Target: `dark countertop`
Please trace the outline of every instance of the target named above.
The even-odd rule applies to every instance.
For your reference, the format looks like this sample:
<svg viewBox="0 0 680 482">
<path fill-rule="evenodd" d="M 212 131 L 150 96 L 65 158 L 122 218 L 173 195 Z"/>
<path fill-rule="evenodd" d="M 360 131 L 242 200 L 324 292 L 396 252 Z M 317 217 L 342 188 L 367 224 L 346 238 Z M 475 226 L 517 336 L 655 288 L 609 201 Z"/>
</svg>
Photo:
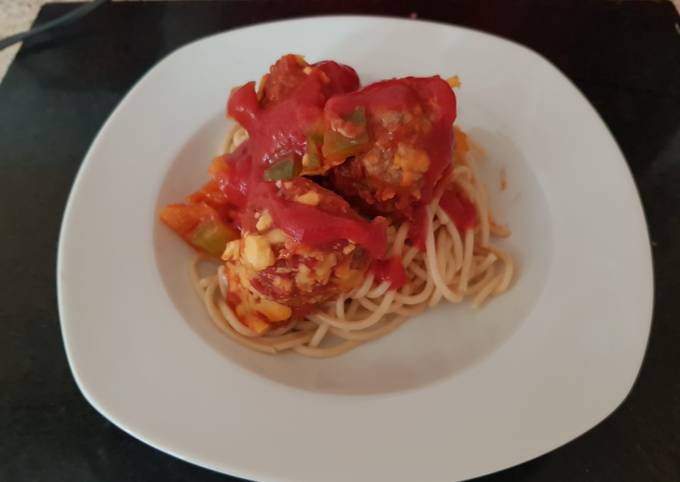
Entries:
<svg viewBox="0 0 680 482">
<path fill-rule="evenodd" d="M 656 291 L 654 320 L 646 359 L 632 393 L 613 415 L 575 441 L 533 461 L 483 479 L 490 481 L 680 481 L 680 160 L 680 22 L 670 2 L 638 1 L 475 1 L 429 2 L 377 0 L 291 1 L 163 2 L 108 4 L 80 22 L 25 44 L 0 85 L 0 384 L 0 481 L 181 481 L 236 480 L 174 459 L 128 436 L 94 411 L 77 390 L 65 358 L 58 321 L 55 280 L 56 248 L 63 208 L 78 166 L 99 127 L 132 84 L 159 59 L 181 45 L 205 35 L 264 20 L 322 13 L 379 13 L 406 17 L 416 11 L 419 17 L 470 26 L 516 40 L 544 54 L 578 85 L 608 124 L 628 160 L 643 201 L 653 244 Z M 42 23 L 73 8 L 73 4 L 44 6 L 37 21 Z"/>
</svg>

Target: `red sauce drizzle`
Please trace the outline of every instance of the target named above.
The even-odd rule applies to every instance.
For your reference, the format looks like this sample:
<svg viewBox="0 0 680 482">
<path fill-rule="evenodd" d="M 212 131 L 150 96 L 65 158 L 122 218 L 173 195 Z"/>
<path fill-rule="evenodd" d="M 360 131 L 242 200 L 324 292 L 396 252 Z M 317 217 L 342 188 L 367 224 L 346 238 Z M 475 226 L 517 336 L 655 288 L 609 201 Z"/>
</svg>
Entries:
<svg viewBox="0 0 680 482">
<path fill-rule="evenodd" d="M 451 156 L 454 137 L 452 126 L 456 118 L 456 97 L 449 85 L 437 75 L 432 77 L 407 77 L 376 82 L 356 92 L 335 96 L 326 103 L 325 112 L 327 118 L 346 117 L 359 106 L 363 106 L 369 115 L 369 127 L 373 134 L 381 138 L 381 142 L 397 143 L 401 140 L 405 140 L 427 152 L 430 164 L 425 174 L 425 181 L 422 186 L 422 195 L 419 204 L 427 204 L 432 198 L 435 186 L 441 179 L 445 171 L 451 164 Z M 421 112 L 409 122 L 425 122 L 428 127 L 422 131 L 403 133 L 407 139 L 396 138 L 381 125 L 380 119 L 387 112 L 411 112 Z"/>
<path fill-rule="evenodd" d="M 408 282 L 408 277 L 401 261 L 398 257 L 393 256 L 385 260 L 377 260 L 372 264 L 372 268 L 375 278 L 378 283 L 382 283 L 384 281 L 389 281 L 392 289 L 398 290 Z"/>
<path fill-rule="evenodd" d="M 464 232 L 475 227 L 477 223 L 477 211 L 474 205 L 462 192 L 449 189 L 445 192 L 440 201 L 440 205 L 450 218 L 460 232 Z"/>
<path fill-rule="evenodd" d="M 323 107 L 330 96 L 356 89 L 360 85 L 354 69 L 329 61 L 314 65 L 312 70 L 288 96 L 264 108 L 258 102 L 254 82 L 247 83 L 232 94 L 227 105 L 227 113 L 239 122 L 249 133 L 249 139 L 233 153 L 224 156 L 224 169 L 215 175 L 221 190 L 241 211 L 237 222 L 243 230 L 254 230 L 254 211 L 269 210 L 275 224 L 295 240 L 313 247 L 325 247 L 339 240 L 348 239 L 365 248 L 373 257 L 381 257 L 387 251 L 386 228 L 385 220 L 366 221 L 355 214 L 344 200 L 338 203 L 325 203 L 333 209 L 303 205 L 283 199 L 275 183 L 264 181 L 263 176 L 265 170 L 274 162 L 290 155 L 300 157 L 305 153 L 308 133 L 323 123 Z M 318 188 L 321 195 L 337 197 L 334 193 Z"/>
<path fill-rule="evenodd" d="M 425 205 L 420 205 L 414 211 L 413 218 L 410 223 L 409 228 L 408 237 L 417 248 L 422 251 L 425 251 L 426 247 L 427 229 L 427 210 Z"/>
</svg>

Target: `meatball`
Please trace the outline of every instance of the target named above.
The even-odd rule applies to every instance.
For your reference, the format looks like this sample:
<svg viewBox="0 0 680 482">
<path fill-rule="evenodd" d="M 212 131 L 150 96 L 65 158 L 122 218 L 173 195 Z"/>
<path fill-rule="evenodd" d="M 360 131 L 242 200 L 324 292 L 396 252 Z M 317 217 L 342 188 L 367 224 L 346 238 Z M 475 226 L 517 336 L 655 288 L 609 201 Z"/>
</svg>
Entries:
<svg viewBox="0 0 680 482">
<path fill-rule="evenodd" d="M 367 213 L 385 215 L 393 219 L 411 218 L 416 207 L 430 200 L 434 187 L 450 164 L 453 141 L 452 124 L 455 118 L 455 97 L 447 83 L 438 77 L 397 79 L 373 84 L 355 93 L 337 96 L 329 100 L 325 107 L 325 117 L 332 135 L 327 135 L 330 145 L 324 144 L 324 153 L 332 157 L 337 150 L 346 155 L 346 161 L 331 171 L 331 185 L 336 192 L 358 204 Z"/>
<path fill-rule="evenodd" d="M 349 239 L 336 239 L 324 245 L 314 245 L 294 239 L 282 226 L 286 221 L 281 212 L 291 213 L 295 205 L 313 209 L 323 216 L 343 216 L 356 217 L 357 222 L 372 225 L 360 219 L 340 197 L 304 178 L 297 178 L 292 180 L 279 183 L 276 201 L 263 202 L 248 212 L 252 222 L 242 221 L 243 229 L 241 239 L 230 242 L 224 251 L 225 271 L 228 281 L 228 301 L 241 321 L 258 333 L 264 333 L 276 324 L 302 318 L 320 304 L 336 298 L 340 294 L 350 292 L 362 283 L 372 258 L 366 249 Z"/>
<path fill-rule="evenodd" d="M 258 96 L 263 107 L 275 104 L 289 97 L 299 85 L 303 83 L 309 72 L 310 68 L 302 56 L 290 54 L 287 54 L 278 59 L 270 68 L 269 73 L 264 75 L 260 83 L 258 91 Z"/>
</svg>

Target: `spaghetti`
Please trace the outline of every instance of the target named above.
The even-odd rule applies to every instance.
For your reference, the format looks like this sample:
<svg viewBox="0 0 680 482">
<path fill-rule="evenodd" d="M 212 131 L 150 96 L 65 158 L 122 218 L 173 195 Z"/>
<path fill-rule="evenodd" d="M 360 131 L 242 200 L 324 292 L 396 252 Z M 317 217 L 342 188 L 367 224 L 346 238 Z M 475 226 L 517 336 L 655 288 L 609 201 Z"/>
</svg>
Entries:
<svg viewBox="0 0 680 482">
<path fill-rule="evenodd" d="M 418 216 L 412 213 L 405 219 L 393 219 L 386 228 L 386 252 L 384 259 L 397 260 L 402 279 L 400 283 L 380 275 L 375 269 L 364 269 L 362 278 L 349 290 L 341 291 L 337 296 L 325 296 L 303 315 L 282 317 L 285 321 L 262 325 L 245 322 L 234 307 L 245 296 L 262 297 L 263 288 L 253 280 L 246 280 L 234 303 L 234 274 L 226 271 L 230 264 L 216 263 L 216 255 L 229 251 L 228 239 L 239 239 L 239 234 L 230 232 L 228 226 L 211 223 L 209 233 L 218 232 L 223 240 L 213 252 L 214 236 L 207 241 L 201 235 L 207 229 L 180 230 L 187 225 L 187 210 L 170 222 L 161 214 L 165 221 L 200 251 L 190 263 L 191 280 L 213 322 L 223 333 L 247 348 L 270 354 L 291 351 L 313 358 L 325 358 L 340 355 L 360 345 L 391 333 L 411 317 L 445 300 L 451 303 L 470 301 L 475 308 L 508 290 L 513 279 L 514 263 L 509 253 L 492 243 L 492 239 L 508 237 L 511 230 L 496 223 L 489 205 L 487 193 L 475 170 L 474 149 L 468 149 L 467 137 L 455 128 L 456 143 L 452 142 L 449 122 L 448 132 L 437 134 L 452 148 L 440 168 L 441 175 L 429 186 L 422 181 L 416 199 L 429 199 Z M 224 157 L 232 156 L 231 177 L 239 170 L 238 155 L 257 131 L 251 126 L 236 125 L 227 136 Z M 336 161 L 326 148 L 330 137 L 324 137 L 324 162 L 329 162 L 328 166 L 305 166 L 315 175 L 319 169 L 337 169 L 335 188 L 343 193 L 343 168 L 370 152 L 367 146 Z M 384 196 L 385 189 L 393 189 L 381 183 L 378 191 L 362 191 L 361 197 L 374 203 L 373 208 L 394 210 L 397 204 L 380 204 L 381 200 L 417 206 L 412 191 Z M 257 101 L 260 106 L 291 94 L 272 88 L 278 61 L 261 83 Z M 212 208 L 225 191 L 232 203 L 241 193 L 234 190 L 205 188 L 197 199 Z M 425 171 L 415 166 L 413 173 L 428 173 L 436 168 L 436 152 L 431 150 Z M 353 109 L 351 120 L 365 126 L 367 113 Z M 355 95 L 364 103 L 369 87 Z M 419 151 L 410 158 L 408 168 L 420 157 Z M 400 150 L 412 152 L 400 145 L 394 159 L 401 155 Z M 434 89 L 431 84 L 419 84 L 419 88 Z M 307 155 L 313 141 L 307 137 Z M 308 203 L 311 190 L 301 198 Z M 391 84 L 380 87 L 394 90 L 397 86 Z M 241 224 L 241 239 L 248 230 Z M 261 213 L 255 213 L 259 230 Z M 334 262 L 340 263 L 339 257 L 331 252 Z M 412 234 L 420 229 L 420 240 Z M 311 77 L 308 64 L 304 74 Z M 263 266 L 271 266 L 274 261 L 268 260 Z M 345 190 L 347 197 L 357 194 Z M 409 77 L 411 83 L 421 80 Z M 345 108 L 338 100 L 339 110 Z M 429 142 L 441 140 L 430 137 Z"/>
<path fill-rule="evenodd" d="M 408 282 L 398 290 L 391 290 L 389 280 L 376 284 L 374 275 L 369 273 L 360 287 L 350 293 L 322 306 L 320 310 L 299 321 L 292 322 L 282 330 L 259 336 L 242 323 L 225 301 L 228 283 L 222 266 L 216 266 L 214 258 L 198 253 L 191 262 L 190 271 L 192 282 L 215 325 L 232 339 L 249 348 L 271 354 L 292 350 L 302 355 L 317 358 L 326 358 L 343 354 L 361 344 L 385 336 L 398 328 L 409 318 L 445 300 L 455 304 L 469 299 L 474 307 L 479 307 L 491 297 L 504 293 L 509 288 L 513 275 L 514 263 L 509 253 L 489 242 L 492 237 L 504 238 L 510 236 L 510 230 L 495 223 L 488 205 L 488 196 L 468 157 L 466 165 L 457 165 L 445 186 L 453 185 L 464 191 L 472 201 L 480 221 L 479 226 L 461 233 L 440 205 L 441 190 L 427 208 L 427 227 L 426 250 L 423 252 L 406 241 L 409 230 L 408 221 L 388 230 L 389 251 L 391 255 L 399 257 L 408 276 Z M 214 266 L 215 272 L 207 277 L 199 276 L 199 266 L 202 262 Z M 228 137 L 226 148 L 232 152 L 237 145 L 233 139 L 239 131 L 235 128 Z M 243 134 L 238 134 L 237 139 L 244 139 Z"/>
</svg>

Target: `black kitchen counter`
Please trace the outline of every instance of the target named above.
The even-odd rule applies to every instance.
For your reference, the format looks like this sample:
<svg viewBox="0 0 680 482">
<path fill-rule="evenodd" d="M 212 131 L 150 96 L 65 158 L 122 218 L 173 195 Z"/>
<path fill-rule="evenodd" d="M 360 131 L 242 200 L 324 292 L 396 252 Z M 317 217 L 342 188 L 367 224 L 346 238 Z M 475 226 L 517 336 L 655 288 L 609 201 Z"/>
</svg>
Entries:
<svg viewBox="0 0 680 482">
<path fill-rule="evenodd" d="M 483 478 L 487 481 L 680 481 L 680 20 L 669 1 L 536 1 L 522 0 L 427 2 L 389 0 L 291 1 L 263 1 L 114 3 L 105 5 L 81 21 L 25 43 L 0 86 L 0 424 L 0 481 L 182 481 L 237 480 L 174 459 L 132 438 L 99 415 L 81 396 L 68 369 L 60 333 L 56 295 L 56 247 L 63 210 L 74 176 L 92 139 L 110 112 L 139 77 L 170 51 L 202 36 L 261 21 L 312 14 L 365 13 L 432 19 L 481 29 L 526 44 L 552 61 L 583 91 L 609 126 L 625 155 L 640 191 L 651 234 L 655 274 L 655 309 L 650 341 L 640 376 L 628 398 L 607 420 L 566 446 L 520 466 Z M 44 6 L 36 22 L 42 23 L 74 8 L 73 3 Z"/>
</svg>

